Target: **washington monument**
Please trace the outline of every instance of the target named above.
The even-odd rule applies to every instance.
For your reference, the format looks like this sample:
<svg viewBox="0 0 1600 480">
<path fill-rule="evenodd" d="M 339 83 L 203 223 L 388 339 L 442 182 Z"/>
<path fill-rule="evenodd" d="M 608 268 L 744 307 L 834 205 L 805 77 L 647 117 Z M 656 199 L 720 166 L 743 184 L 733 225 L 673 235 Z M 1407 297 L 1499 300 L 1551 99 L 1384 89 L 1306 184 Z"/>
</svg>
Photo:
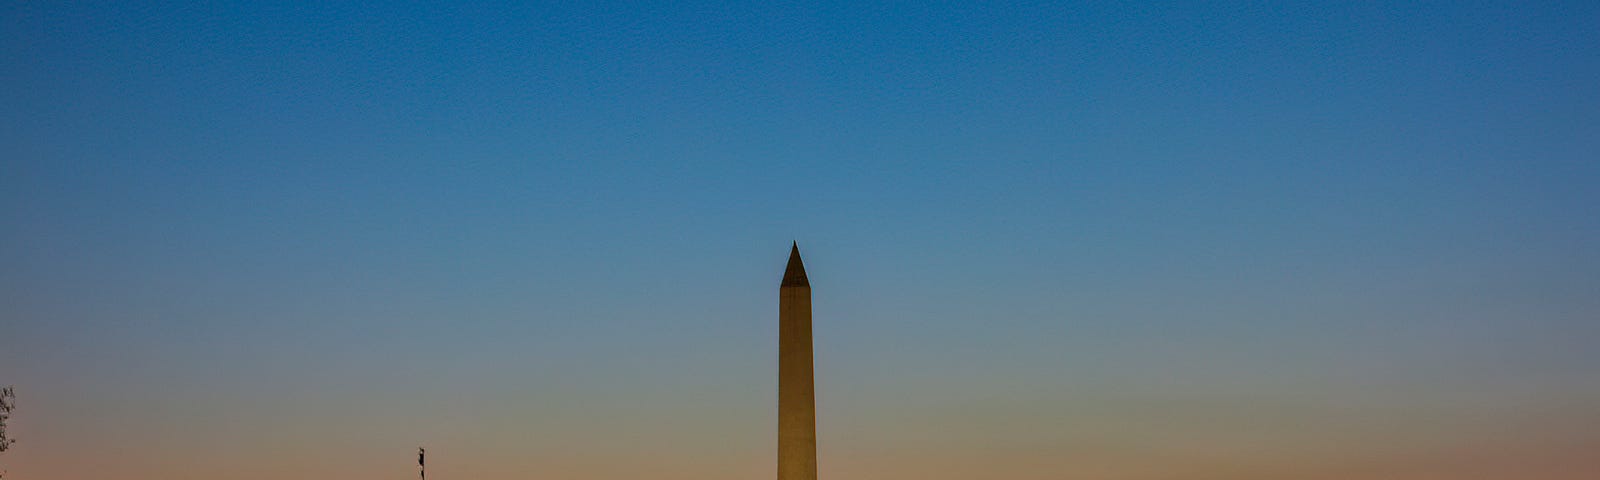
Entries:
<svg viewBox="0 0 1600 480">
<path fill-rule="evenodd" d="M 778 416 L 778 480 L 816 480 L 817 473 L 811 319 L 811 292 L 796 242 L 792 247 L 780 288 L 779 315 L 780 324 Z"/>
</svg>

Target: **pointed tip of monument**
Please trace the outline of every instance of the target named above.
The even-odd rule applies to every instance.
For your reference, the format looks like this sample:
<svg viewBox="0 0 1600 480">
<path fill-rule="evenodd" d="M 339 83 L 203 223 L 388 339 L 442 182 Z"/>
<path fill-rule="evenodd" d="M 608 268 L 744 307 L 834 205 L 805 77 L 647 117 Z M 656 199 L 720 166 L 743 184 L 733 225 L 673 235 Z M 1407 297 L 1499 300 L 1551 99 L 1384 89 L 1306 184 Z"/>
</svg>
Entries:
<svg viewBox="0 0 1600 480">
<path fill-rule="evenodd" d="M 792 243 L 791 251 L 783 277 L 781 287 L 809 287 L 809 283 L 807 278 L 798 248 L 797 241 Z"/>
</svg>

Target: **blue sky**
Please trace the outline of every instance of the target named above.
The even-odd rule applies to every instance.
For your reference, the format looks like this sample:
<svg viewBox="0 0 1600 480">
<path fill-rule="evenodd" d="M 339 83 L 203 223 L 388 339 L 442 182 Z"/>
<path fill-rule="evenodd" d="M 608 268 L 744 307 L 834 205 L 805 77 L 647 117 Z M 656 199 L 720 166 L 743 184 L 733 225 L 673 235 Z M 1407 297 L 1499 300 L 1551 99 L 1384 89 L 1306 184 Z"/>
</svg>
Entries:
<svg viewBox="0 0 1600 480">
<path fill-rule="evenodd" d="M 1594 418 L 1575 406 L 1600 398 L 1600 214 L 1600 8 L 1591 2 L 1444 2 L 1396 5 L 1067 3 L 438 5 L 406 2 L 181 6 L 120 3 L 10 4 L 0 18 L 0 383 L 15 383 L 26 402 L 14 423 L 35 440 L 0 459 L 25 478 L 76 478 L 74 469 L 120 464 L 129 478 L 390 475 L 387 452 L 426 442 L 479 478 L 561 472 L 569 478 L 606 478 L 662 469 L 651 441 L 696 432 L 674 446 L 684 478 L 732 478 L 768 472 L 776 288 L 790 241 L 799 240 L 815 290 L 823 472 L 870 478 L 963 478 L 959 462 L 1018 465 L 1012 476 L 1162 478 L 1174 471 L 1261 478 L 1350 478 L 1333 446 L 1379 445 L 1351 460 L 1379 477 L 1469 471 L 1585 478 L 1598 471 L 1575 454 L 1600 440 L 1550 426 Z M 1362 425 L 1322 437 L 1268 425 L 1236 439 L 1208 421 L 1266 411 L 1321 425 Z M 521 448 L 612 460 L 518 463 Z M 1287 451 L 1237 457 L 1206 445 L 1287 445 Z M 258 451 L 274 452 L 289 471 L 243 468 Z M 1164 435 L 1141 430 L 1152 409 L 1174 415 Z M 1463 440 L 1494 430 L 1530 451 Z M 1488 459 L 1464 467 L 1431 457 Z"/>
</svg>

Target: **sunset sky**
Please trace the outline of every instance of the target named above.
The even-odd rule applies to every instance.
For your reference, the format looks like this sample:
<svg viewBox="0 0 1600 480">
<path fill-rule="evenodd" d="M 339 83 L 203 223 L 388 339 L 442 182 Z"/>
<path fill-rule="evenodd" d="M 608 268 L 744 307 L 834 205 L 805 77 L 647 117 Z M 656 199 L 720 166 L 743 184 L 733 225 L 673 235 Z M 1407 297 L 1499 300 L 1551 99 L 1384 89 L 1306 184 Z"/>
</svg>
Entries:
<svg viewBox="0 0 1600 480">
<path fill-rule="evenodd" d="M 1600 479 L 1600 1 L 1562 2 L 1097 2 L 828 4 L 331 2 L 170 5 L 141 2 L 7 2 L 0 14 L 0 385 L 16 385 L 15 446 L 0 457 L 6 480 L 415 479 L 415 448 L 428 447 L 429 479 L 772 479 L 775 457 L 778 285 L 792 240 L 798 241 L 813 288 L 820 476 L 829 480 L 1433 480 Z"/>
</svg>

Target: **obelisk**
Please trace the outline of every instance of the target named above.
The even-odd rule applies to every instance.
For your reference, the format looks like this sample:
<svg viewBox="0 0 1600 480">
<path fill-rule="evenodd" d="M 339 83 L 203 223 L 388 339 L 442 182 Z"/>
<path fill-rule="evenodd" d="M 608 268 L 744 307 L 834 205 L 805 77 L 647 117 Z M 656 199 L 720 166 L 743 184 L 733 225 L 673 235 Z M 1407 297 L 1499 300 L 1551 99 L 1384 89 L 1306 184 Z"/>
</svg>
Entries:
<svg viewBox="0 0 1600 480">
<path fill-rule="evenodd" d="M 779 317 L 780 322 L 779 343 L 778 444 L 778 480 L 815 480 L 817 475 L 812 343 L 811 320 L 811 292 L 796 242 L 792 247 L 780 288 Z"/>
</svg>

